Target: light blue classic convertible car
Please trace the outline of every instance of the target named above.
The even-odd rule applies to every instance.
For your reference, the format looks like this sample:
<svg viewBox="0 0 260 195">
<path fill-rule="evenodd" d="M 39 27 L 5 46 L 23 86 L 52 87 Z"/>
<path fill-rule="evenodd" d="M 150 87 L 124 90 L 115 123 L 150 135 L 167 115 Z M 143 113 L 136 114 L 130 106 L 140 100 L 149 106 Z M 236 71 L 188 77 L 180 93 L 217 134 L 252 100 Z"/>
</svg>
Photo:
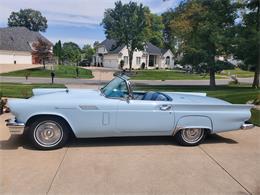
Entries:
<svg viewBox="0 0 260 195">
<path fill-rule="evenodd" d="M 37 149 L 55 149 L 64 146 L 70 136 L 73 135 L 78 138 L 128 136 L 175 136 L 178 143 L 187 146 L 192 146 L 200 144 L 208 133 L 215 133 L 240 129 L 245 129 L 252 128 L 253 125 L 245 122 L 251 117 L 250 109 L 253 105 L 234 105 L 219 99 L 208 97 L 203 93 L 158 92 L 153 91 L 143 92 L 133 91 L 132 86 L 127 76 L 122 75 L 116 77 L 100 90 L 72 89 L 33 89 L 33 96 L 28 99 L 16 99 L 8 101 L 8 105 L 15 118 L 6 121 L 11 134 L 26 134 Z"/>
</svg>

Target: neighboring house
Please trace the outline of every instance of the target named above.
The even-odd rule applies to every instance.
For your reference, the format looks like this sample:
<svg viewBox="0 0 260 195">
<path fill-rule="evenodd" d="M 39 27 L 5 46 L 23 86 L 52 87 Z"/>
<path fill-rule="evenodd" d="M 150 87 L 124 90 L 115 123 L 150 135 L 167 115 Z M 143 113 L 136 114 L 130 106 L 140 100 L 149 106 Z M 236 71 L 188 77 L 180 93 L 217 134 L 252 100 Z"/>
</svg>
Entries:
<svg viewBox="0 0 260 195">
<path fill-rule="evenodd" d="M 47 42 L 47 43 L 52 45 L 52 43 L 42 35 L 39 32 L 31 31 L 24 27 L 7 27 L 5 28 L 0 28 L 0 64 L 37 64 L 41 63 L 41 61 L 38 57 L 33 54 L 33 49 L 32 45 L 40 39 Z"/>
<path fill-rule="evenodd" d="M 174 68 L 174 57 L 172 52 L 168 49 L 161 49 L 150 43 L 147 43 L 143 51 L 137 50 L 133 53 L 132 68 L 136 69 L 141 67 L 144 62 L 145 68 L 149 69 L 158 67 L 159 68 Z M 124 67 L 129 69 L 129 59 L 127 47 L 123 45 L 118 46 L 115 40 L 110 39 L 106 39 L 97 46 L 95 55 L 93 56 L 92 65 L 102 66 L 110 68 L 118 68 L 121 60 L 125 61 L 124 62 Z"/>
</svg>

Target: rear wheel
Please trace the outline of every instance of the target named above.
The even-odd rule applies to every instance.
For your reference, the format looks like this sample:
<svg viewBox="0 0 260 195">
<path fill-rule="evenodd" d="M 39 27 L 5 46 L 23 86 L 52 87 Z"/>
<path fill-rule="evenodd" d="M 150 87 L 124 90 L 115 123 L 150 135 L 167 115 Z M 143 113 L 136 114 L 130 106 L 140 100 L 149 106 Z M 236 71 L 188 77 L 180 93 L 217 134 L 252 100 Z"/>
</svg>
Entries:
<svg viewBox="0 0 260 195">
<path fill-rule="evenodd" d="M 177 142 L 181 145 L 186 146 L 194 146 L 198 145 L 203 142 L 204 138 L 205 140 L 206 133 L 205 129 L 195 128 L 190 128 L 186 129 L 183 129 L 179 131 L 178 132 L 176 135 Z"/>
<path fill-rule="evenodd" d="M 47 150 L 55 149 L 63 147 L 66 143 L 68 139 L 69 135 L 69 128 L 65 121 L 55 117 L 44 117 L 37 119 L 30 125 L 29 130 L 29 137 L 34 146 L 38 149 Z"/>
</svg>

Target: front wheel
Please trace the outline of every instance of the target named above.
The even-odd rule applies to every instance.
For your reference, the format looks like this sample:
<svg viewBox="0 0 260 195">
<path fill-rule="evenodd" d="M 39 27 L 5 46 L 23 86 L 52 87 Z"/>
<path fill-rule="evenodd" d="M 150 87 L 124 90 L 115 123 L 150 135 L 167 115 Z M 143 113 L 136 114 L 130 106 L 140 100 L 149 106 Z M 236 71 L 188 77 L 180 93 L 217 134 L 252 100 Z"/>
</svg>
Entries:
<svg viewBox="0 0 260 195">
<path fill-rule="evenodd" d="M 206 133 L 205 129 L 195 128 L 190 128 L 188 129 L 183 129 L 177 132 L 176 137 L 177 141 L 180 145 L 187 146 L 194 146 L 198 145 L 203 142 L 204 138 L 205 140 Z"/>
<path fill-rule="evenodd" d="M 58 118 L 52 117 L 44 117 L 36 120 L 30 125 L 29 130 L 29 137 L 34 146 L 38 149 L 47 150 L 55 149 L 63 147 L 66 143 L 68 139 L 69 135 L 69 130 L 67 124 L 62 120 Z"/>
</svg>

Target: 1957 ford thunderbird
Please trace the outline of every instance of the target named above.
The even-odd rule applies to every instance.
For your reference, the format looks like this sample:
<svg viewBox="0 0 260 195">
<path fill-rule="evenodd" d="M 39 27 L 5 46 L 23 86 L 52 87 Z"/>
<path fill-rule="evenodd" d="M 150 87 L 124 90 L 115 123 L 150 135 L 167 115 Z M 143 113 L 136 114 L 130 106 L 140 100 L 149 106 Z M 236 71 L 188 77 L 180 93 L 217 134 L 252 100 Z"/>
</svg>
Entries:
<svg viewBox="0 0 260 195">
<path fill-rule="evenodd" d="M 8 105 L 15 118 L 6 121 L 11 134 L 26 134 L 30 139 L 34 146 L 39 149 L 55 149 L 64 146 L 69 137 L 73 135 L 78 138 L 103 137 L 136 136 L 175 136 L 177 141 L 180 145 L 193 146 L 200 144 L 208 133 L 216 133 L 240 129 L 248 129 L 254 126 L 246 122 L 251 116 L 250 110 L 253 105 L 234 105 L 225 101 L 209 97 L 204 93 L 159 92 L 150 91 L 146 92 L 133 91 L 132 86 L 127 76 L 122 75 L 116 77 L 100 90 L 72 89 L 33 89 L 33 96 L 28 99 L 14 99 L 9 101 Z"/>
</svg>

